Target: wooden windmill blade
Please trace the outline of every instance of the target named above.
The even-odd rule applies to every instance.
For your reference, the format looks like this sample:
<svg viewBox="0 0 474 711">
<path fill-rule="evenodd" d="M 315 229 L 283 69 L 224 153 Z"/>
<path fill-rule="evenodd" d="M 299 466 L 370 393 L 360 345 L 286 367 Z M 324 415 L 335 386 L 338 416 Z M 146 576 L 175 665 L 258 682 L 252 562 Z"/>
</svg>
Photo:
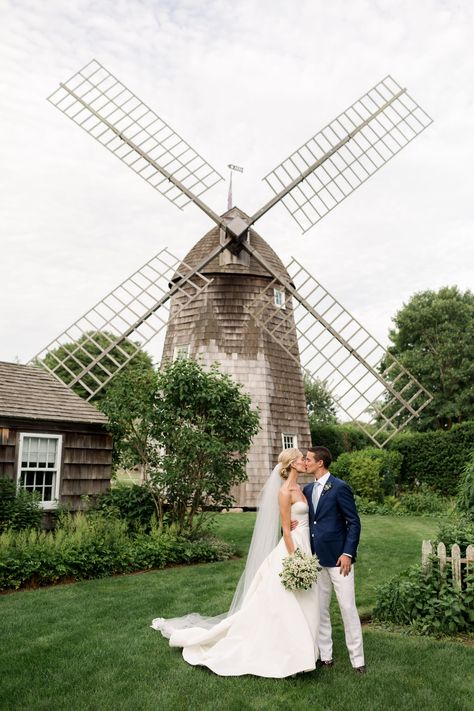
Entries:
<svg viewBox="0 0 474 711">
<path fill-rule="evenodd" d="M 32 359 L 88 399 L 92 398 L 148 343 L 169 324 L 169 300 L 174 296 L 178 297 L 179 307 L 174 309 L 173 317 L 177 317 L 181 309 L 205 290 L 211 281 L 198 271 L 227 247 L 230 241 L 226 234 L 229 221 L 225 221 L 200 199 L 200 195 L 224 178 L 160 117 L 97 61 L 93 60 L 60 86 L 47 99 L 55 106 L 180 209 L 192 201 L 223 230 L 223 237 L 218 248 L 203 259 L 199 265 L 191 268 L 164 249 L 87 312 Z M 242 231 L 245 227 L 237 220 L 234 229 Z"/>
<path fill-rule="evenodd" d="M 173 296 L 178 297 L 179 306 L 174 308 L 173 318 L 177 318 L 181 310 L 206 290 L 212 280 L 199 273 L 199 267 L 189 267 L 165 248 L 119 285 L 30 360 L 49 371 L 53 376 L 75 390 L 88 400 L 92 399 L 142 348 L 159 334 L 170 322 L 169 305 Z M 202 262 L 203 267 L 221 251 L 220 246 L 218 251 L 210 254 Z"/>
<path fill-rule="evenodd" d="M 430 394 L 297 260 L 293 259 L 286 268 L 291 282 L 284 282 L 278 274 L 247 309 L 258 325 L 268 333 L 286 352 L 291 359 L 300 364 L 307 377 L 326 382 L 340 411 L 361 428 L 377 446 L 382 447 L 413 418 L 418 416 L 433 398 Z M 275 289 L 284 291 L 286 299 L 293 299 L 293 309 L 286 309 L 284 299 L 276 304 Z M 375 420 L 377 424 L 376 429 L 366 426 Z"/>
<path fill-rule="evenodd" d="M 48 98 L 50 102 L 129 167 L 155 189 L 181 209 L 192 201 L 219 225 L 221 218 L 198 197 L 224 178 L 157 114 L 96 60 L 93 60 L 57 88 Z"/>
<path fill-rule="evenodd" d="M 428 115 L 392 77 L 388 76 L 371 89 L 263 178 L 276 195 L 251 217 L 251 225 L 276 204 L 281 201 L 305 233 L 360 186 L 431 124 L 432 120 Z"/>
</svg>

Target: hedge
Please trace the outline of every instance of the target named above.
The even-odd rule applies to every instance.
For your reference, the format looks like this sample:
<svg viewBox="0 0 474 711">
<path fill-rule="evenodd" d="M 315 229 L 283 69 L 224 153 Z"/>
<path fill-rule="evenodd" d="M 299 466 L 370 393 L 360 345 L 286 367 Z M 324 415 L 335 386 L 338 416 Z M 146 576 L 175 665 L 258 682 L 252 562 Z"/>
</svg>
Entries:
<svg viewBox="0 0 474 711">
<path fill-rule="evenodd" d="M 411 488 L 418 483 L 427 485 L 432 489 L 444 495 L 455 496 L 457 492 L 459 476 L 466 465 L 474 448 L 474 420 L 452 426 L 450 430 L 439 430 L 422 433 L 403 433 L 394 437 L 388 445 L 389 451 L 397 451 L 403 455 L 403 461 L 400 474 L 400 483 L 402 487 Z"/>
<path fill-rule="evenodd" d="M 350 452 L 362 449 L 373 444 L 370 439 L 360 428 L 355 425 L 349 424 L 327 424 L 315 422 L 313 418 L 310 418 L 311 441 L 313 446 L 321 445 L 327 447 L 330 451 L 334 460 L 338 458 L 343 452 Z"/>
<path fill-rule="evenodd" d="M 382 450 L 374 447 L 369 447 L 364 449 L 350 453 L 343 453 L 331 466 L 331 472 L 336 476 L 348 482 L 356 495 L 368 501 L 381 502 L 385 496 L 394 494 L 396 482 L 399 478 L 402 461 L 402 456 L 398 452 Z"/>
</svg>

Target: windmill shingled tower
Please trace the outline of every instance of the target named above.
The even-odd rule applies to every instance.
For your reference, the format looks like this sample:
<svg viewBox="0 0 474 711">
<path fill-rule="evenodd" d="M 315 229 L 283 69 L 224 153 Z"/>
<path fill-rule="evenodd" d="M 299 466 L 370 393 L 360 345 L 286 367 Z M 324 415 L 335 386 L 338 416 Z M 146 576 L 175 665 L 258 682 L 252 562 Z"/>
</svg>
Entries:
<svg viewBox="0 0 474 711">
<path fill-rule="evenodd" d="M 214 360 L 243 383 L 262 410 L 262 431 L 253 444 L 248 483 L 238 494 L 240 504 L 254 505 L 255 493 L 273 465 L 277 451 L 296 442 L 303 447 L 310 443 L 305 409 L 301 374 L 327 382 L 340 415 L 356 422 L 379 448 L 383 446 L 432 400 L 425 388 L 294 258 L 285 268 L 276 254 L 254 230 L 255 222 L 281 201 L 304 232 L 308 231 L 424 130 L 432 120 L 395 80 L 387 76 L 264 177 L 274 196 L 251 217 L 234 206 L 221 217 L 199 197 L 223 177 L 154 112 L 95 59 L 55 90 L 48 100 L 180 209 L 192 201 L 216 226 L 192 248 L 183 261 L 164 248 L 43 349 L 34 359 L 73 389 L 79 385 L 92 399 L 138 351 L 166 329 L 164 354 L 168 359 L 190 354 L 210 362 Z M 65 352 L 57 347 L 74 342 Z M 369 420 L 375 416 L 376 427 L 369 427 Z"/>
<path fill-rule="evenodd" d="M 282 448 L 292 445 L 307 448 L 311 443 L 301 368 L 264 329 L 260 328 L 249 312 L 250 306 L 273 280 L 268 271 L 243 249 L 238 256 L 223 251 L 201 270 L 202 274 L 212 280 L 207 289 L 182 308 L 179 294 L 171 300 L 170 318 L 163 351 L 163 358 L 192 357 L 208 367 L 216 361 L 221 369 L 242 385 L 260 411 L 261 429 L 255 438 L 248 454 L 247 479 L 234 494 L 238 506 L 255 506 L 257 497 Z M 188 267 L 195 267 L 220 244 L 220 227 L 213 227 L 190 251 L 183 260 Z M 274 251 L 252 228 L 247 235 L 248 241 L 268 262 L 284 281 L 290 281 L 284 265 Z M 286 299 L 284 289 L 278 288 L 272 296 L 284 312 L 292 318 L 292 300 Z M 222 216 L 224 221 L 237 217 L 247 219 L 247 215 L 234 206 Z M 296 329 L 293 322 L 293 337 L 296 342 Z"/>
</svg>

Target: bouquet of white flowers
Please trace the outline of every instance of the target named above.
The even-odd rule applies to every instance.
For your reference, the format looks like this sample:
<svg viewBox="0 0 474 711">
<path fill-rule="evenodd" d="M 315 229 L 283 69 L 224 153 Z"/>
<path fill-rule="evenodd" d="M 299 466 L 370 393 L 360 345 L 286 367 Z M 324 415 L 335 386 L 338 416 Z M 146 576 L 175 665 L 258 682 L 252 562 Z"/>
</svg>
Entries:
<svg viewBox="0 0 474 711">
<path fill-rule="evenodd" d="M 313 555 L 309 555 L 297 548 L 293 554 L 286 557 L 283 561 L 283 567 L 279 575 L 285 588 L 290 591 L 299 590 L 306 590 L 310 588 L 316 580 L 321 569 L 318 558 Z"/>
</svg>

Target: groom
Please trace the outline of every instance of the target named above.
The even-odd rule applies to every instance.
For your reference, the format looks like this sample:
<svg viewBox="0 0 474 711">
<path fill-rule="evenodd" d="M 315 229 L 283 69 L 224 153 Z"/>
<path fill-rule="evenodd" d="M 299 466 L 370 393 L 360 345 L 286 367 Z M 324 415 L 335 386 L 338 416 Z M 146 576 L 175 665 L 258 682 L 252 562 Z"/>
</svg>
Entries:
<svg viewBox="0 0 474 711">
<path fill-rule="evenodd" d="M 356 607 L 354 583 L 354 567 L 361 526 L 352 491 L 346 483 L 330 474 L 329 469 L 332 459 L 329 449 L 321 446 L 309 448 L 306 457 L 306 471 L 314 476 L 314 482 L 306 485 L 303 491 L 309 505 L 309 518 L 312 549 L 319 559 L 322 569 L 318 578 L 320 608 L 319 651 L 322 666 L 332 666 L 332 631 L 329 611 L 332 592 L 334 587 L 343 620 L 346 644 L 352 665 L 356 672 L 363 675 L 365 668 L 361 624 Z"/>
</svg>

